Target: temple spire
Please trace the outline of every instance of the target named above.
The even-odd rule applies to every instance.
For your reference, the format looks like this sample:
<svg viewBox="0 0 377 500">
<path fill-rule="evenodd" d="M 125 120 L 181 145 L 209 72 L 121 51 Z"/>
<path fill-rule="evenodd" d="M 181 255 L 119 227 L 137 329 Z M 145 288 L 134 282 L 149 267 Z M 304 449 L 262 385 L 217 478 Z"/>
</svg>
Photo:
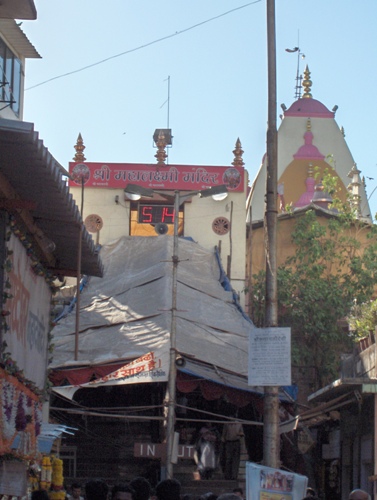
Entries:
<svg viewBox="0 0 377 500">
<path fill-rule="evenodd" d="M 310 79 L 310 72 L 308 66 L 309 65 L 307 65 L 304 71 L 304 78 L 302 84 L 302 85 L 304 88 L 303 98 L 312 98 L 311 89 L 312 82 Z"/>
<path fill-rule="evenodd" d="M 82 133 L 79 133 L 76 144 L 74 147 L 76 151 L 76 153 L 73 159 L 76 162 L 84 162 L 86 159 L 83 152 L 84 152 L 85 148 L 81 134 Z"/>
<path fill-rule="evenodd" d="M 244 163 L 242 156 L 244 152 L 242 149 L 241 143 L 239 138 L 238 138 L 235 145 L 235 149 L 233 150 L 234 158 L 232 165 L 236 167 L 237 166 L 241 167 L 245 164 Z"/>
</svg>

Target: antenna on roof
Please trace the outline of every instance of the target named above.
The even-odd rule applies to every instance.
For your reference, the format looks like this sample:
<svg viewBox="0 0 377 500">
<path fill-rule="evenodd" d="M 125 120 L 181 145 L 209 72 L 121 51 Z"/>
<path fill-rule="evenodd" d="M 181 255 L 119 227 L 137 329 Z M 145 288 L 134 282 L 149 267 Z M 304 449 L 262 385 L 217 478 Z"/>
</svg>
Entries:
<svg viewBox="0 0 377 500">
<path fill-rule="evenodd" d="M 296 79 L 295 94 L 295 98 L 296 100 L 300 98 L 301 98 L 301 93 L 302 85 L 301 85 L 303 77 L 300 73 L 300 57 L 301 55 L 301 59 L 305 59 L 305 54 L 303 54 L 300 50 L 299 46 L 297 46 L 292 49 L 286 49 L 285 48 L 286 52 L 292 53 L 296 53 L 297 51 L 297 66 Z M 299 36 L 298 38 L 298 43 L 299 41 Z"/>
</svg>

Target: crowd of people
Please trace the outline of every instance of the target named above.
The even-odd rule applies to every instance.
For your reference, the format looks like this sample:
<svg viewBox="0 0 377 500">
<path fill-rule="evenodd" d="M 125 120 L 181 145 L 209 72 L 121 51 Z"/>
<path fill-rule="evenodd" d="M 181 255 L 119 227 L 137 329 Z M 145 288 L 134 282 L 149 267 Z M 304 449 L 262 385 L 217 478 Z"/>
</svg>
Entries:
<svg viewBox="0 0 377 500">
<path fill-rule="evenodd" d="M 355 490 L 351 491 L 348 497 L 349 500 L 371 500 L 371 496 L 365 491 L 360 489 L 353 489 Z M 317 494 L 315 490 L 313 488 L 309 487 L 308 489 L 307 487 L 306 495 L 303 500 L 320 500 L 320 498 Z"/>
<path fill-rule="evenodd" d="M 103 479 L 94 479 L 87 481 L 83 491 L 80 483 L 73 483 L 71 486 L 71 493 L 67 495 L 66 500 L 240 500 L 244 500 L 244 493 L 242 488 L 234 488 L 231 492 L 227 492 L 217 495 L 210 491 L 198 497 L 196 497 L 191 494 L 185 494 L 181 489 L 181 485 L 179 481 L 175 479 L 166 479 L 159 482 L 153 490 L 148 480 L 142 477 L 138 477 L 127 483 L 117 483 L 111 489 Z M 366 491 L 359 489 L 354 489 L 349 495 L 349 500 L 371 500 L 371 496 Z M 32 493 L 31 500 L 49 500 L 48 493 L 44 490 L 37 490 Z M 305 496 L 302 500 L 321 500 L 313 488 L 308 488 Z"/>
<path fill-rule="evenodd" d="M 191 495 L 184 494 L 181 489 L 181 485 L 179 481 L 175 479 L 168 479 L 160 481 L 153 490 L 148 480 L 142 477 L 137 477 L 126 483 L 116 483 L 111 489 L 103 479 L 92 479 L 85 483 L 83 489 L 80 483 L 73 483 L 70 489 L 70 493 L 67 493 L 66 500 L 238 500 L 243 499 L 243 490 L 240 488 L 236 488 L 231 492 L 219 495 L 209 492 L 198 497 Z M 50 500 L 47 491 L 43 490 L 37 490 L 32 492 L 31 500 Z"/>
</svg>

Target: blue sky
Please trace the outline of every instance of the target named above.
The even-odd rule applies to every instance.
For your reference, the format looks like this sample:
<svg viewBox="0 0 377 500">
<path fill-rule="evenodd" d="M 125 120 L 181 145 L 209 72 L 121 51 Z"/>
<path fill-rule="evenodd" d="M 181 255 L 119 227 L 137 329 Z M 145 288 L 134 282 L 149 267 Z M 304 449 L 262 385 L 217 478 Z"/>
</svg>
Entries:
<svg viewBox="0 0 377 500">
<path fill-rule="evenodd" d="M 72 159 L 78 132 L 84 137 L 86 161 L 155 163 L 152 134 L 156 128 L 172 128 L 173 146 L 169 151 L 169 163 L 182 164 L 229 165 L 233 160 L 233 151 L 237 137 L 241 140 L 246 168 L 252 182 L 266 148 L 267 106 L 267 61 L 266 0 L 249 2 L 245 0 L 191 0 L 187 2 L 172 0 L 107 0 L 35 0 L 38 16 L 37 21 L 24 21 L 21 27 L 43 58 L 27 60 L 24 120 L 34 122 L 42 140 L 56 159 L 66 168 Z M 281 102 L 288 106 L 295 100 L 295 81 L 298 55 L 286 53 L 285 49 L 299 46 L 305 58 L 300 64 L 300 73 L 308 63 L 312 81 L 312 95 L 331 109 L 335 104 L 339 106 L 336 116 L 337 123 L 345 128 L 346 140 L 357 165 L 366 179 L 372 214 L 377 210 L 377 156 L 375 144 L 377 105 L 375 94 L 377 80 L 377 0 L 314 0 L 307 2 L 296 0 L 276 0 L 277 93 L 278 115 Z M 170 82 L 170 97 L 168 106 L 168 77 Z M 54 78 L 71 72 L 75 73 L 59 78 Z"/>
</svg>

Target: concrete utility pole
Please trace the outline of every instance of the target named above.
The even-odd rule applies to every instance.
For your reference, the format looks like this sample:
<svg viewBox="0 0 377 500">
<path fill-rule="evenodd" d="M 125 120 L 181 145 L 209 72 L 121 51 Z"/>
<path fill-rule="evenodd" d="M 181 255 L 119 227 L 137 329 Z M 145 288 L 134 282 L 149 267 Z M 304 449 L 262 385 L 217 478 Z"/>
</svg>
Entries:
<svg viewBox="0 0 377 500">
<path fill-rule="evenodd" d="M 179 218 L 180 196 L 179 191 L 175 191 L 174 214 L 174 234 L 172 264 L 173 262 L 172 287 L 172 312 L 171 321 L 170 344 L 170 358 L 169 369 L 168 392 L 167 434 L 167 456 L 166 467 L 167 479 L 173 479 L 173 457 L 175 414 L 176 384 L 177 371 L 176 364 L 176 324 L 177 302 L 177 277 L 179 257 L 178 254 L 178 224 Z"/>
<path fill-rule="evenodd" d="M 266 252 L 266 298 L 265 327 L 277 327 L 277 264 L 276 260 L 277 248 L 277 132 L 276 121 L 277 109 L 276 86 L 276 47 L 275 24 L 275 0 L 267 0 L 267 36 L 268 58 L 268 117 L 267 140 L 267 167 L 266 190 L 265 229 L 267 239 Z M 280 468 L 279 406 L 278 387 L 274 386 L 265 387 L 264 400 L 263 465 L 275 468 Z"/>
</svg>

